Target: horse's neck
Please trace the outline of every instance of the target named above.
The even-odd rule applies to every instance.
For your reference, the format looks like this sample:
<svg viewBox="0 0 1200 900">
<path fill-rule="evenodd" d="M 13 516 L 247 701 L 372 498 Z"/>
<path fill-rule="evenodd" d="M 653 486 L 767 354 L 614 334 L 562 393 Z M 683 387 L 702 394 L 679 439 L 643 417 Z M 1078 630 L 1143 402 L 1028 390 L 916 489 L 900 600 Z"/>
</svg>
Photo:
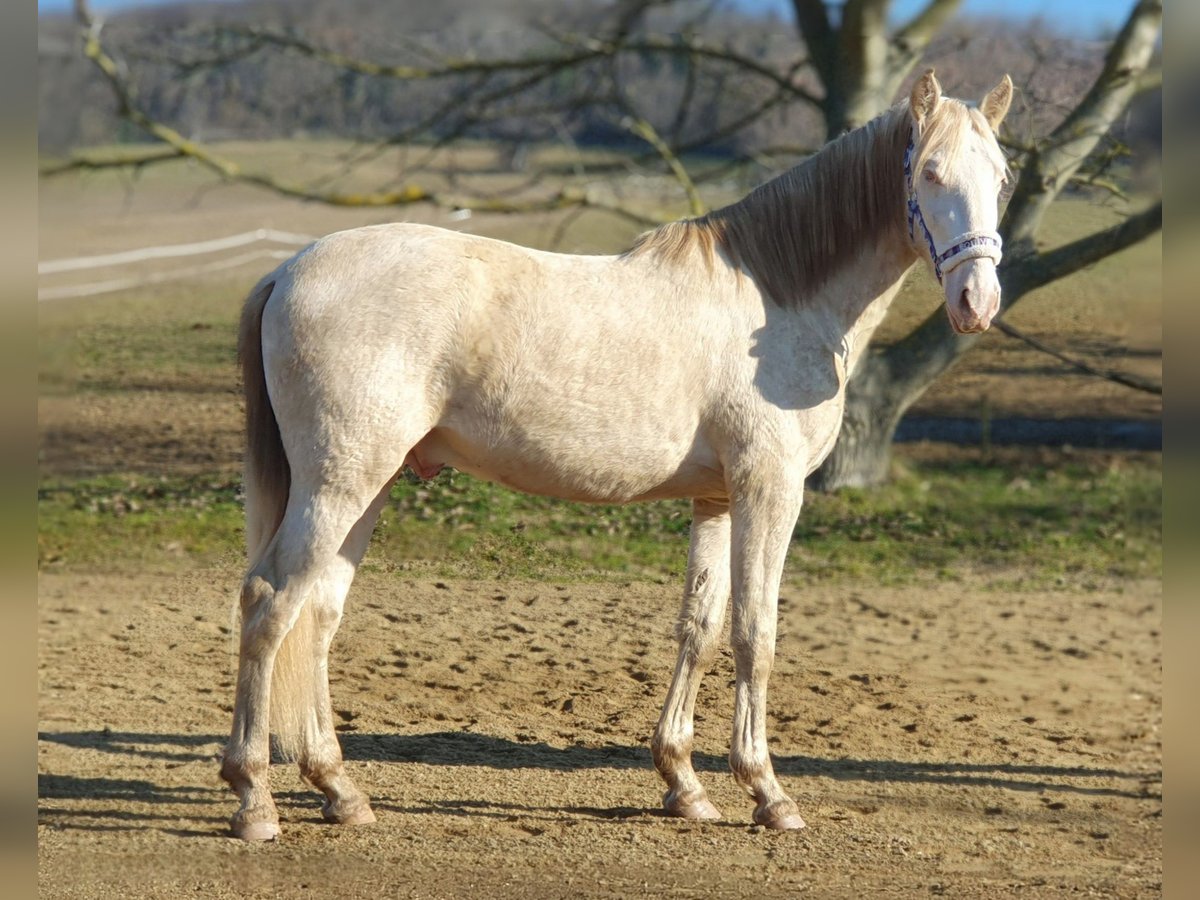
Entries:
<svg viewBox="0 0 1200 900">
<path fill-rule="evenodd" d="M 848 372 L 852 372 L 917 258 L 910 245 L 885 238 L 874 246 L 866 249 L 855 263 L 845 268 L 839 275 L 823 286 L 809 308 L 818 314 L 824 325 L 828 340 L 836 355 L 840 356 Z"/>
</svg>

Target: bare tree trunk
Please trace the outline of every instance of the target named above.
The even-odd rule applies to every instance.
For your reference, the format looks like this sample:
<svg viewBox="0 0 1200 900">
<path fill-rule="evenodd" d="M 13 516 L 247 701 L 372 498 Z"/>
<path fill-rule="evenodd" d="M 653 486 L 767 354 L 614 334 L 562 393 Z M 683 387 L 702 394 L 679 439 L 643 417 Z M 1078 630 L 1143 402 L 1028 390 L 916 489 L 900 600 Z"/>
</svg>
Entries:
<svg viewBox="0 0 1200 900">
<path fill-rule="evenodd" d="M 897 343 L 884 348 L 872 348 L 864 358 L 847 387 L 842 431 L 833 451 L 809 482 L 812 488 L 827 491 L 842 487 L 859 487 L 880 484 L 888 479 L 893 438 L 901 417 L 933 381 L 978 340 L 978 336 L 961 336 L 953 332 L 944 311 L 939 309 L 914 331 Z"/>
<path fill-rule="evenodd" d="M 860 487 L 878 484 L 887 480 L 891 461 L 890 444 L 901 415 L 911 402 L 907 402 L 899 383 L 891 378 L 892 364 L 885 356 L 872 348 L 861 362 L 859 370 L 848 386 L 843 419 L 835 450 L 826 461 L 809 479 L 808 486 L 818 490 L 831 490 L 838 487 Z"/>
<path fill-rule="evenodd" d="M 892 0 L 848 0 L 842 5 L 840 22 L 831 22 L 829 5 L 821 0 L 793 0 L 797 25 L 825 91 L 821 103 L 828 139 L 833 139 L 845 131 L 865 124 L 886 109 L 938 30 L 960 5 L 961 0 L 930 0 L 912 19 L 890 36 L 887 25 Z"/>
</svg>

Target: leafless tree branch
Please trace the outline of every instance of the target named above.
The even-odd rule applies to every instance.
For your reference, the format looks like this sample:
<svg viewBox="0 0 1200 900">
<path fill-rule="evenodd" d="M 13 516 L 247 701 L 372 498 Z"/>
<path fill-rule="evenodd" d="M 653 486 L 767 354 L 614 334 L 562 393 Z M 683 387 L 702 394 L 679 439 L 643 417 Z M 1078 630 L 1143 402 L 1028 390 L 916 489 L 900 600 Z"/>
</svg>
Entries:
<svg viewBox="0 0 1200 900">
<path fill-rule="evenodd" d="M 691 176 L 675 154 L 650 123 L 642 117 L 631 116 L 624 123 L 629 130 L 650 144 L 662 158 L 684 190 L 688 198 L 691 214 L 695 216 L 702 216 L 708 209 L 702 200 Z"/>
<path fill-rule="evenodd" d="M 901 51 L 910 48 L 924 49 L 952 16 L 956 13 L 961 5 L 961 0 L 929 0 L 923 9 L 897 30 L 892 42 Z"/>
<path fill-rule="evenodd" d="M 82 151 L 74 153 L 65 159 L 51 160 L 39 166 L 39 177 L 50 177 L 80 171 L 95 171 L 109 169 L 140 169 L 157 163 L 181 159 L 183 155 L 175 148 L 168 146 L 156 147 L 123 149 L 115 151 Z"/>
<path fill-rule="evenodd" d="M 212 152 L 201 143 L 187 139 L 176 130 L 150 117 L 139 106 L 134 88 L 123 76 L 119 64 L 106 50 L 101 41 L 102 26 L 93 16 L 86 0 L 75 0 L 76 16 L 84 31 L 84 54 L 106 78 L 116 97 L 122 113 L 127 119 L 170 149 L 155 159 L 190 158 L 224 179 L 263 187 L 283 196 L 316 201 L 335 206 L 373 207 L 400 206 L 423 202 L 449 209 L 460 208 L 465 203 L 441 195 L 415 184 L 404 184 L 393 191 L 348 193 L 318 190 L 264 173 L 243 170 L 239 164 Z M 517 202 L 492 198 L 471 198 L 470 207 L 483 212 L 524 213 L 584 207 L 607 211 L 645 227 L 658 224 L 657 220 L 620 206 L 602 201 L 586 190 L 564 187 L 550 196 Z"/>
<path fill-rule="evenodd" d="M 894 94 L 904 80 L 921 59 L 933 38 L 959 9 L 962 0 L 930 0 L 919 13 L 899 28 L 891 41 L 888 54 L 886 91 L 888 95 Z"/>
<path fill-rule="evenodd" d="M 1162 204 L 1160 200 L 1154 205 L 1110 228 L 1095 232 L 1064 245 L 1018 261 L 1006 272 L 1004 281 L 1006 292 L 1013 294 L 1013 300 L 1029 291 L 1070 275 L 1143 240 L 1162 228 Z"/>
<path fill-rule="evenodd" d="M 1161 27 L 1163 0 L 1140 0 L 1108 51 L 1104 66 L 1086 95 L 1065 119 L 1026 157 L 1017 186 L 1001 227 L 1008 252 L 1019 255 L 1033 253 L 1036 234 L 1047 209 L 1076 174 L 1137 93 L 1139 81 L 1146 71 Z"/>
</svg>

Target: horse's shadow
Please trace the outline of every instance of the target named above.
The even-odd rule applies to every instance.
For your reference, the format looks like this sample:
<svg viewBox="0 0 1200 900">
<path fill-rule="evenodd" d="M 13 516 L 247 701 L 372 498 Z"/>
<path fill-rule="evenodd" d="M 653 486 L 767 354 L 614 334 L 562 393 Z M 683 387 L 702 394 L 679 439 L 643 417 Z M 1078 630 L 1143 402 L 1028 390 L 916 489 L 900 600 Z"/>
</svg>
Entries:
<svg viewBox="0 0 1200 900">
<path fill-rule="evenodd" d="M 223 802 L 229 795 L 215 780 L 192 787 L 170 786 L 153 781 L 154 764 L 170 767 L 215 760 L 214 750 L 224 742 L 221 736 L 116 732 L 43 732 L 38 739 L 68 747 L 148 760 L 147 779 L 126 780 L 39 773 L 39 817 L 59 827 L 92 830 L 132 830 L 151 827 L 177 835 L 225 834 L 225 816 L 201 813 L 200 805 Z M 929 784 L 967 789 L 986 788 L 1035 793 L 1155 800 L 1159 795 L 1149 788 L 1161 780 L 1161 774 L 1084 766 L 975 762 L 936 762 L 778 754 L 773 756 L 776 772 L 786 777 L 822 777 L 844 782 Z M 497 770 L 527 769 L 566 772 L 599 769 L 652 769 L 647 747 L 615 744 L 556 747 L 542 742 L 524 742 L 473 732 L 440 732 L 420 734 L 371 734 L 347 732 L 340 735 L 346 760 L 419 764 L 434 766 L 472 766 Z M 657 808 L 548 807 L 465 799 L 432 800 L 408 806 L 397 798 L 378 797 L 376 808 L 407 813 L 511 819 L 513 815 L 550 820 L 566 815 L 602 819 L 661 815 Z M 697 752 L 692 756 L 696 770 L 714 773 L 728 771 L 725 757 Z M 312 797 L 300 791 L 276 793 L 281 807 L 302 810 L 313 806 Z M 98 808 L 84 808 L 79 801 L 105 801 Z M 197 826 L 180 830 L 181 818 Z M 181 805 L 173 816 L 168 807 Z"/>
<path fill-rule="evenodd" d="M 384 762 L 417 762 L 432 765 L 473 766 L 496 769 L 530 768 L 557 771 L 573 771 L 602 768 L 623 769 L 652 769 L 652 759 L 648 747 L 619 745 L 553 747 L 545 743 L 519 742 L 471 732 L 442 732 L 416 735 L 341 734 L 345 759 Z M 1057 779 L 1099 779 L 1142 780 L 1160 777 L 1108 768 L 1006 763 L 958 763 L 822 757 L 772 754 L 776 774 L 792 777 L 821 777 L 850 782 L 919 783 L 997 788 L 1018 791 L 1048 791 L 1144 799 L 1144 789 L 1127 790 L 1110 786 L 1066 783 Z M 695 770 L 702 772 L 728 772 L 726 757 L 697 752 L 692 757 Z"/>
</svg>

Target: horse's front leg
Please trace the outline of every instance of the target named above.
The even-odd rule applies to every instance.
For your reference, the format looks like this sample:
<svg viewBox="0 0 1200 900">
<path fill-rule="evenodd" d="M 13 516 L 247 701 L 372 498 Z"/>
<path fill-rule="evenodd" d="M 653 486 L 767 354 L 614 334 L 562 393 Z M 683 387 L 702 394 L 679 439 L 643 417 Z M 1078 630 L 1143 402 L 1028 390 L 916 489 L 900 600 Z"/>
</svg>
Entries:
<svg viewBox="0 0 1200 900">
<path fill-rule="evenodd" d="M 755 798 L 754 822 L 774 829 L 799 829 L 805 824 L 795 803 L 785 794 L 774 773 L 768 751 L 766 731 L 766 704 L 767 688 L 775 652 L 778 594 L 785 557 L 802 502 L 803 468 L 773 454 L 767 462 L 739 466 L 731 482 L 732 629 L 731 638 L 736 670 L 734 714 L 730 765 L 737 782 Z"/>
<path fill-rule="evenodd" d="M 720 813 L 709 800 L 692 767 L 693 724 L 695 700 L 700 683 L 715 654 L 730 591 L 730 519 L 727 503 L 697 501 L 693 506 L 693 518 L 683 604 L 678 624 L 679 654 L 673 678 L 652 743 L 655 766 L 668 785 L 663 801 L 667 813 L 685 818 L 702 819 L 720 819 Z"/>
</svg>

